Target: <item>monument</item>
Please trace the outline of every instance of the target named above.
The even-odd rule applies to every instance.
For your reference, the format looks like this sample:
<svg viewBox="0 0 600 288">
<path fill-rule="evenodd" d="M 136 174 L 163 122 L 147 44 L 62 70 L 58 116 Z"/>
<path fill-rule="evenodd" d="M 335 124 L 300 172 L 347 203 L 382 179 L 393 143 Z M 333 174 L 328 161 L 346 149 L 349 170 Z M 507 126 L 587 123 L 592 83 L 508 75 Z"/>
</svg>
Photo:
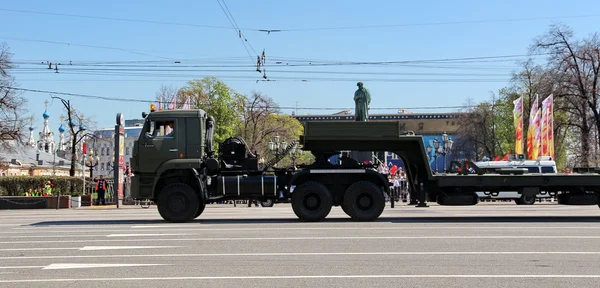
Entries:
<svg viewBox="0 0 600 288">
<path fill-rule="evenodd" d="M 368 112 L 371 99 L 370 93 L 368 89 L 363 86 L 365 85 L 361 82 L 357 82 L 358 89 L 354 92 L 355 112 L 355 121 L 363 122 L 367 122 L 369 119 Z M 351 151 L 351 157 L 361 163 L 367 161 L 377 164 L 374 162 L 373 151 Z"/>
<path fill-rule="evenodd" d="M 369 107 L 371 100 L 370 92 L 364 87 L 362 82 L 358 82 L 357 85 L 359 88 L 355 91 L 354 95 L 355 107 L 355 121 L 368 121 L 369 117 L 369 112 L 368 114 Z"/>
</svg>

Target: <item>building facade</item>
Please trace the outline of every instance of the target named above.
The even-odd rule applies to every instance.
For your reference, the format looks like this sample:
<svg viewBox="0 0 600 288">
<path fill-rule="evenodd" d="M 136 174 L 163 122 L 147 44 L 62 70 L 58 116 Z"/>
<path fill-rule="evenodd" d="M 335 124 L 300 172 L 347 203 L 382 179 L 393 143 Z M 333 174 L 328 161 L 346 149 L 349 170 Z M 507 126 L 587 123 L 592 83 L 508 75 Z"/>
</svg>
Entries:
<svg viewBox="0 0 600 288">
<path fill-rule="evenodd" d="M 114 172 L 113 168 L 115 147 L 114 144 L 114 128 L 107 128 L 92 132 L 95 138 L 88 138 L 86 141 L 86 145 L 89 150 L 93 151 L 94 159 L 91 163 L 87 162 L 88 168 L 88 174 L 91 165 L 93 170 L 92 176 L 95 177 L 101 175 L 106 178 L 113 177 Z M 125 138 L 124 161 L 126 166 L 129 166 L 131 156 L 132 156 L 134 142 L 137 140 L 141 132 L 144 121 L 144 119 L 131 119 L 129 120 L 125 120 Z"/>
</svg>

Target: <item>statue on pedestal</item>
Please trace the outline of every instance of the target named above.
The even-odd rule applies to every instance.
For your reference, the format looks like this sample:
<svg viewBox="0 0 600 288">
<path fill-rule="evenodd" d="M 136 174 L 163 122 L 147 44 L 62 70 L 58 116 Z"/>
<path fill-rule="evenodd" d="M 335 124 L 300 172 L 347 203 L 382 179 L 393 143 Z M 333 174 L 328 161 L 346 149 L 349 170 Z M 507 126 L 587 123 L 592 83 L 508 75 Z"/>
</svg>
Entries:
<svg viewBox="0 0 600 288">
<path fill-rule="evenodd" d="M 369 107 L 371 100 L 370 92 L 364 87 L 362 82 L 358 82 L 357 85 L 359 87 L 354 94 L 355 108 L 355 121 L 368 121 L 369 118 L 368 113 Z"/>
</svg>

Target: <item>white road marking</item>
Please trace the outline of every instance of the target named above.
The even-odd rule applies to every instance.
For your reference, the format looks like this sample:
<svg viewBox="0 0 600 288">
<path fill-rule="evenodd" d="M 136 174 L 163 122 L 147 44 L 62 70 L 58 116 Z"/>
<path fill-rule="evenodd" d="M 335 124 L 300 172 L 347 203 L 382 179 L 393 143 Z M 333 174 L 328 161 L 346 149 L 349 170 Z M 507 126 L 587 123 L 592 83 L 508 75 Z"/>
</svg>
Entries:
<svg viewBox="0 0 600 288">
<path fill-rule="evenodd" d="M 130 227 L 132 228 L 183 228 L 195 226 L 197 225 L 193 223 L 192 224 L 182 225 L 136 225 Z M 122 227 L 125 228 L 127 227 Z"/>
<path fill-rule="evenodd" d="M 27 269 L 42 268 L 46 266 L 6 266 L 4 267 L 0 267 L 0 269 Z"/>
<path fill-rule="evenodd" d="M 152 234 L 110 234 L 105 237 L 129 237 L 148 236 L 183 236 L 190 235 L 185 233 L 183 234 L 171 234 L 156 233 Z"/>
<path fill-rule="evenodd" d="M 179 248 L 183 246 L 86 246 L 78 250 L 83 251 L 89 251 L 110 250 L 118 250 L 137 249 L 149 249 L 170 248 Z"/>
<path fill-rule="evenodd" d="M 167 264 L 105 264 L 83 263 L 58 263 L 56 264 L 51 264 L 43 268 L 43 270 L 69 269 L 73 269 L 94 268 L 100 268 L 121 267 L 125 267 L 148 266 L 161 266 Z"/>
<path fill-rule="evenodd" d="M 59 259 L 82 258 L 131 258 L 164 257 L 169 258 L 214 257 L 234 257 L 251 256 L 249 257 L 266 256 L 272 257 L 279 256 L 370 256 L 378 255 L 397 256 L 411 256 L 434 255 L 600 255 L 600 251 L 480 251 L 476 252 L 470 251 L 454 251 L 450 252 L 438 251 L 425 251 L 423 252 L 305 252 L 257 253 L 223 253 L 191 254 L 187 253 L 183 254 L 139 254 L 117 255 L 74 255 L 14 256 L 0 257 L 1 260 L 18 259 Z"/>
<path fill-rule="evenodd" d="M 110 278 L 88 278 L 84 277 L 80 278 L 44 279 L 30 279 L 8 280 L 0 280 L 0 283 L 21 283 L 44 282 L 86 282 L 93 281 L 97 282 L 112 281 L 148 281 L 165 280 L 169 281 L 176 280 L 242 280 L 252 279 L 269 280 L 292 279 L 341 279 L 382 278 L 551 278 L 600 278 L 600 275 L 560 275 L 554 274 L 550 275 L 538 274 L 533 274 L 529 275 L 525 274 L 505 275 L 492 274 L 488 275 L 484 274 L 478 275 L 445 275 L 440 275 L 285 275 L 263 276 L 202 276 L 162 277 Z"/>
<path fill-rule="evenodd" d="M 61 233 L 61 235 L 22 235 L 16 236 L 0 237 L 0 239 L 5 238 L 15 239 L 18 238 L 70 238 L 77 237 L 75 238 L 86 237 L 100 237 L 105 236 L 105 234 L 93 235 L 88 234 L 82 235 L 65 235 Z"/>
<path fill-rule="evenodd" d="M 80 248 L 73 248 L 69 247 L 61 248 L 57 248 L 53 247 L 47 248 L 31 247 L 33 248 L 4 248 L 0 249 L 0 251 L 37 251 L 56 250 L 77 250 Z"/>
<path fill-rule="evenodd" d="M 273 231 L 288 230 L 292 231 L 299 230 L 384 230 L 398 230 L 402 231 L 417 230 L 465 230 L 469 229 L 482 230 L 560 230 L 568 229 L 571 230 L 600 230 L 600 226 L 490 226 L 485 226 L 427 226 L 423 225 L 419 227 L 407 226 L 401 225 L 395 226 L 373 227 L 374 226 L 366 227 L 357 226 L 349 227 L 243 227 L 221 228 L 184 228 L 177 226 L 172 228 L 166 227 L 136 227 L 136 229 L 146 230 L 150 230 L 158 228 L 166 228 L 153 231 L 178 232 L 209 231 Z M 23 234 L 46 233 L 83 233 L 87 232 L 94 233 L 99 233 L 108 232 L 113 233 L 117 230 L 128 230 L 134 227 L 120 227 L 113 229 L 98 229 L 78 227 L 80 230 L 74 231 L 64 230 L 26 229 L 30 231 L 8 231 L 0 232 L 0 235 L 5 234 Z M 9 236 L 17 238 L 25 238 L 29 236 Z M 46 236 L 49 237 L 60 237 L 60 235 L 55 236 Z M 70 237 L 75 235 L 64 235 Z M 31 236 L 33 238 L 42 236 Z M 168 235 L 166 234 L 157 234 L 160 235 Z"/>
<path fill-rule="evenodd" d="M 88 243 L 93 242 L 145 242 L 168 241 L 254 241 L 277 240 L 300 240 L 304 241 L 343 240 L 403 240 L 442 239 L 460 239 L 464 240 L 473 239 L 559 239 L 600 239 L 600 236 L 572 235 L 543 235 L 503 236 L 499 235 L 497 236 L 342 236 L 320 237 L 234 237 L 212 238 L 147 238 L 125 239 L 94 239 L 84 240 Z M 33 241 L 18 241 L 0 242 L 0 244 L 14 244 L 67 243 L 79 243 L 83 240 L 55 240 Z M 158 234 L 161 235 L 169 235 L 167 234 Z"/>
</svg>

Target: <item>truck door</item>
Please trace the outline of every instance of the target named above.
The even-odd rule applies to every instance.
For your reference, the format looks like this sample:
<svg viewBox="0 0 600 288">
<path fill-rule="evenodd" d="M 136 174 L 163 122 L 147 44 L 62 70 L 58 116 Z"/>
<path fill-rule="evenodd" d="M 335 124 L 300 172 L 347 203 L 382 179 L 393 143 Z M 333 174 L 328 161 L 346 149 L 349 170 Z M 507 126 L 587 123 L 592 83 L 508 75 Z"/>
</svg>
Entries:
<svg viewBox="0 0 600 288">
<path fill-rule="evenodd" d="M 139 165 L 138 169 L 140 173 L 155 173 L 156 169 L 163 163 L 171 159 L 179 158 L 179 153 L 186 153 L 181 150 L 179 143 L 185 143 L 185 132 L 181 129 L 185 126 L 181 123 L 184 119 L 160 117 L 155 117 L 149 120 L 149 129 L 144 129 L 144 135 L 141 135 L 139 143 L 139 154 L 145 157 L 140 157 L 138 161 Z"/>
</svg>

